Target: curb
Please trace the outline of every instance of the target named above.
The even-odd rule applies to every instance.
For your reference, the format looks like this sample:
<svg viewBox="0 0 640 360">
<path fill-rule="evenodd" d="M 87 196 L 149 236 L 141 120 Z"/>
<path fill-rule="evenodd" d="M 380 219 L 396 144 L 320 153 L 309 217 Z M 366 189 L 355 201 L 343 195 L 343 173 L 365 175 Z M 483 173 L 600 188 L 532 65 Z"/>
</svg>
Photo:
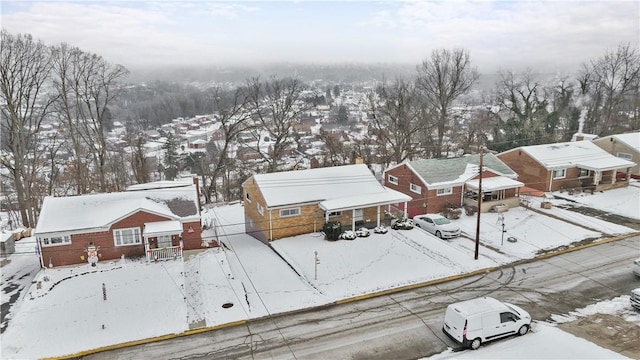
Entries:
<svg viewBox="0 0 640 360">
<path fill-rule="evenodd" d="M 590 243 L 555 251 L 528 259 L 523 259 L 499 266 L 479 269 L 468 273 L 449 276 L 444 278 L 436 279 L 425 282 L 384 290 L 373 293 L 361 295 L 339 300 L 323 305 L 319 306 L 319 308 L 349 303 L 424 287 L 444 283 L 494 271 L 503 268 L 545 259 L 571 252 L 595 246 L 609 243 L 640 235 L 640 231 L 604 239 L 601 241 L 594 241 Z M 170 334 L 138 340 L 96 348 L 62 356 L 42 358 L 45 360 L 54 360 L 73 359 L 101 352 L 157 342 L 221 329 L 245 324 L 265 318 L 265 316 L 260 318 L 247 320 L 241 320 L 209 327 L 189 330 L 176 334 Z M 284 315 L 289 314 L 302 313 L 313 309 L 305 308 L 275 315 Z"/>
<path fill-rule="evenodd" d="M 106 351 L 113 350 L 156 342 L 197 334 L 240 325 L 246 324 L 248 320 L 240 320 L 238 321 L 222 324 L 211 327 L 202 328 L 184 331 L 184 332 L 176 334 L 170 334 L 122 343 L 110 345 L 83 351 L 72 354 L 53 357 L 47 357 L 42 360 L 56 360 L 80 358 L 89 355 Z"/>
</svg>

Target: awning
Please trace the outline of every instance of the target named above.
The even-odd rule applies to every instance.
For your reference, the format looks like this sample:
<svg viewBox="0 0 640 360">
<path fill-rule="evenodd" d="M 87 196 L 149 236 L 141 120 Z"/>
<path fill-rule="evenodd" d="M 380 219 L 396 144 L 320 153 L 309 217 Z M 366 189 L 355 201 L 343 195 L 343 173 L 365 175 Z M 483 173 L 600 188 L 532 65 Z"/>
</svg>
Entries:
<svg viewBox="0 0 640 360">
<path fill-rule="evenodd" d="M 587 170 L 598 171 L 606 171 L 618 169 L 624 169 L 632 167 L 636 165 L 635 163 L 624 159 L 613 156 L 607 157 L 594 157 L 590 159 L 586 159 L 579 161 L 575 162 L 576 166 Z"/>
<path fill-rule="evenodd" d="M 517 188 L 524 186 L 524 183 L 505 177 L 501 176 L 499 177 L 490 177 L 482 179 L 482 191 L 484 192 L 500 190 L 508 189 Z M 479 179 L 473 179 L 465 182 L 466 187 L 471 190 L 478 190 L 479 184 Z"/>
<path fill-rule="evenodd" d="M 161 221 L 159 222 L 155 222 L 145 223 L 143 233 L 143 237 L 147 238 L 150 237 L 156 237 L 160 236 L 181 234 L 184 230 L 180 221 Z"/>
<path fill-rule="evenodd" d="M 357 209 L 400 203 L 410 201 L 411 197 L 402 193 L 386 187 L 384 191 L 369 194 L 365 194 L 348 197 L 344 197 L 336 199 L 331 199 L 320 202 L 319 207 L 325 211 L 342 211 L 352 209 Z"/>
</svg>

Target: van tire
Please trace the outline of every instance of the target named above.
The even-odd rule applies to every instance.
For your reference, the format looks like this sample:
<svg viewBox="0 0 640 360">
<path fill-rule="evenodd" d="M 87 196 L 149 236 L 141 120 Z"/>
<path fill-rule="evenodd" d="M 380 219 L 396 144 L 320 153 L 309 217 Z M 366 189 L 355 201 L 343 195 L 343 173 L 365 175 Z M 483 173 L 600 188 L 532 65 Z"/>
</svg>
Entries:
<svg viewBox="0 0 640 360">
<path fill-rule="evenodd" d="M 529 331 L 529 327 L 528 325 L 524 325 L 520 327 L 518 331 L 518 335 L 521 336 L 525 335 Z"/>
<path fill-rule="evenodd" d="M 470 343 L 470 347 L 472 350 L 476 350 L 481 346 L 481 342 L 482 343 L 480 338 L 476 338 Z"/>
</svg>

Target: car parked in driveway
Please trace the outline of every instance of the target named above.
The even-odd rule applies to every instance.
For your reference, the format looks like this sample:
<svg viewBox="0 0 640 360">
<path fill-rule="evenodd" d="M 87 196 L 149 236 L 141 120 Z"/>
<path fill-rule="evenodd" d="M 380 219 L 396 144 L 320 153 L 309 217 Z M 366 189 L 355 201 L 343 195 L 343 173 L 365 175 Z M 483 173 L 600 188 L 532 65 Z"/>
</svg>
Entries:
<svg viewBox="0 0 640 360">
<path fill-rule="evenodd" d="M 435 235 L 440 238 L 445 239 L 456 237 L 460 235 L 460 228 L 442 215 L 436 214 L 425 214 L 423 215 L 418 215 L 413 218 L 413 222 L 415 226 Z"/>
<path fill-rule="evenodd" d="M 640 277 L 640 258 L 639 258 L 635 260 L 633 264 L 633 272 L 636 276 Z"/>
</svg>

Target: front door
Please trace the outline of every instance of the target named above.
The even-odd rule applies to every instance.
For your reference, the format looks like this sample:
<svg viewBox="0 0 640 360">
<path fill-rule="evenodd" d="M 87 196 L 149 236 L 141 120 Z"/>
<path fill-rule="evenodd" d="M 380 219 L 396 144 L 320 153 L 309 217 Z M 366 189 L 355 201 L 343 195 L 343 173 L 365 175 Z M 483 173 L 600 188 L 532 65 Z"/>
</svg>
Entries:
<svg viewBox="0 0 640 360">
<path fill-rule="evenodd" d="M 169 235 L 158 236 L 158 248 L 164 248 L 172 246 L 171 236 Z"/>
<path fill-rule="evenodd" d="M 363 209 L 354 209 L 353 213 L 354 219 L 354 221 L 362 221 L 363 219 Z"/>
</svg>

